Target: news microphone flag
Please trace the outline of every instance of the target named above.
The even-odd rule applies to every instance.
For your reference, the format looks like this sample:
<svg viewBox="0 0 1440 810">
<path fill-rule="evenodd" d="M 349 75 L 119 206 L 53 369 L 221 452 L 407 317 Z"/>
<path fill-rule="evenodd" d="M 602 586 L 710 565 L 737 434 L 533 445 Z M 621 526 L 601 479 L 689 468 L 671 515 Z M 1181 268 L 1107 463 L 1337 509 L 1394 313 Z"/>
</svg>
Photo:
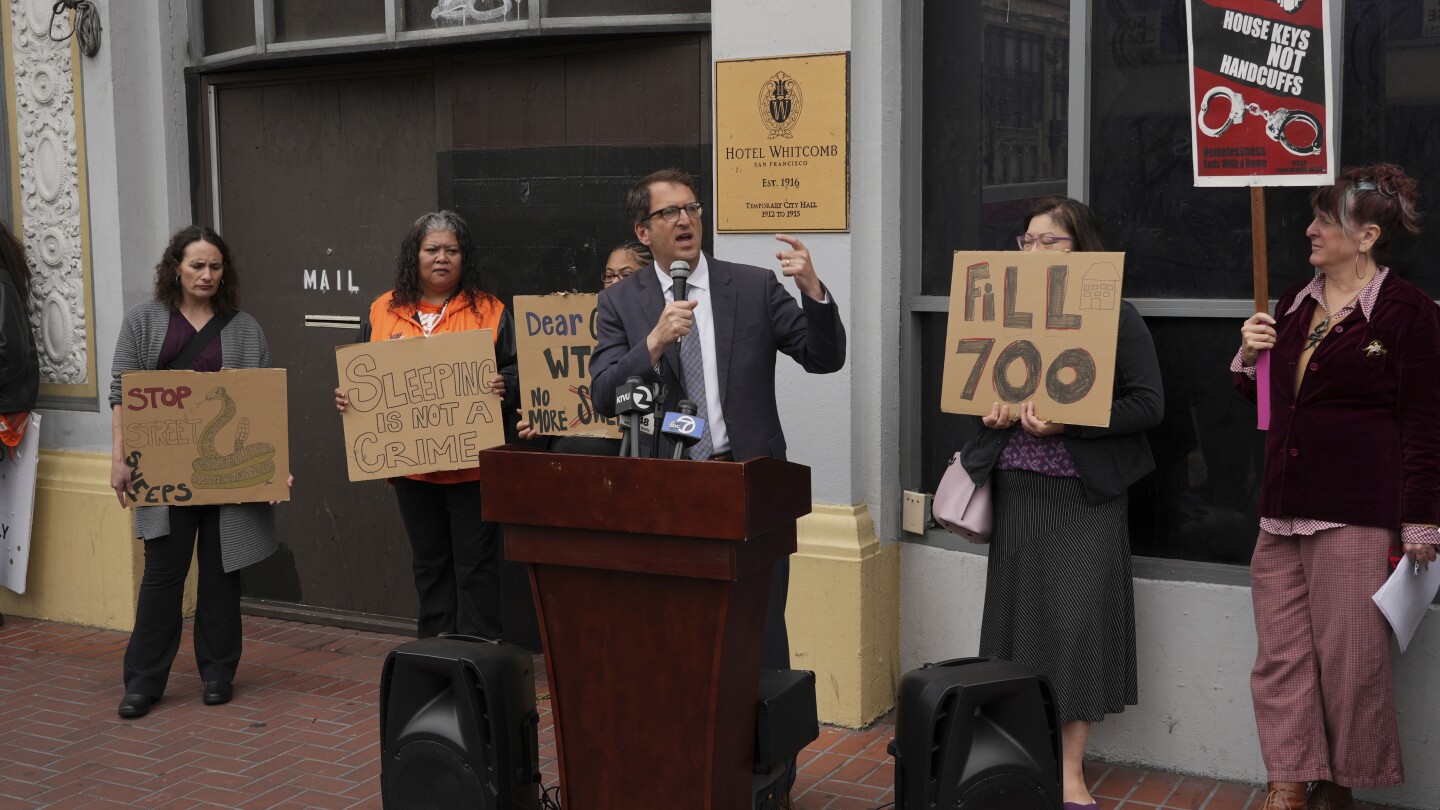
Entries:
<svg viewBox="0 0 1440 810">
<path fill-rule="evenodd" d="M 644 414 L 653 413 L 655 404 L 655 392 L 648 386 L 644 385 L 640 377 L 631 377 L 623 384 L 617 388 L 616 403 L 616 415 L 634 413 Z"/>
<path fill-rule="evenodd" d="M 681 442 L 688 446 L 699 442 L 704 433 L 707 421 L 699 416 L 677 412 L 668 412 L 664 415 L 662 433 L 673 440 Z"/>
</svg>

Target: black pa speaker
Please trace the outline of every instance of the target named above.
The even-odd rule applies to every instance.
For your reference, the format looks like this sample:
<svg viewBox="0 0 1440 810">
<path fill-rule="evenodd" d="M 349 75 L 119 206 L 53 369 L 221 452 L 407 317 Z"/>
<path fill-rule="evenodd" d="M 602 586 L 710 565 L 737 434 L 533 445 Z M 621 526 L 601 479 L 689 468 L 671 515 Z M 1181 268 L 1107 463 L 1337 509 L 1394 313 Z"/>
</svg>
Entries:
<svg viewBox="0 0 1440 810">
<path fill-rule="evenodd" d="M 819 733 L 814 672 L 801 670 L 767 670 L 761 670 L 757 694 L 754 776 L 752 783 L 752 810 L 782 810 L 782 784 L 792 761 Z"/>
<path fill-rule="evenodd" d="M 755 773 L 768 773 L 777 766 L 788 764 L 804 747 L 817 738 L 819 732 L 814 672 L 801 670 L 768 670 L 761 670 L 757 697 Z"/>
<path fill-rule="evenodd" d="M 385 661 L 381 684 L 380 711 L 382 803 L 385 810 L 421 810 L 463 808 L 467 810 L 536 810 L 539 806 L 538 718 L 531 653 L 517 646 L 466 636 L 445 636 L 408 642 L 391 651 Z"/>
<path fill-rule="evenodd" d="M 888 750 L 896 759 L 896 810 L 1057 810 L 1062 804 L 1059 727 L 1049 680 L 1018 664 L 997 659 L 963 658 L 927 665 L 902 676 L 897 697 L 896 735 Z"/>
</svg>

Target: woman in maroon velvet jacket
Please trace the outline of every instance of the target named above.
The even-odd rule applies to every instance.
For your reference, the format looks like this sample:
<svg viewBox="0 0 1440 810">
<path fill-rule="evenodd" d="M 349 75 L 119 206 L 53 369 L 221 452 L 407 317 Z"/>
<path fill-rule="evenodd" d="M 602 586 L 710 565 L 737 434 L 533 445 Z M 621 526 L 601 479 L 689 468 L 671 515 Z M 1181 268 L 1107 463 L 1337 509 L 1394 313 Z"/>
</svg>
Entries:
<svg viewBox="0 0 1440 810">
<path fill-rule="evenodd" d="M 1419 231 L 1415 183 L 1394 165 L 1382 164 L 1344 171 L 1335 185 L 1317 189 L 1310 198 L 1315 218 L 1307 229 L 1315 277 L 1281 295 L 1274 317 L 1259 312 L 1242 326 L 1242 346 L 1232 367 L 1242 392 L 1255 397 L 1255 364 L 1260 352 L 1270 350 L 1271 420 L 1266 441 L 1266 466 L 1260 497 L 1261 529 L 1251 563 L 1252 593 L 1259 646 L 1251 680 L 1259 738 L 1270 781 L 1265 810 L 1352 808 L 1351 788 L 1399 785 L 1404 779 L 1391 685 L 1388 623 L 1370 598 L 1390 574 L 1386 563 L 1391 548 L 1403 542 L 1406 566 L 1426 566 L 1435 560 L 1440 518 L 1440 310 L 1429 295 L 1379 263 L 1395 234 Z"/>
</svg>

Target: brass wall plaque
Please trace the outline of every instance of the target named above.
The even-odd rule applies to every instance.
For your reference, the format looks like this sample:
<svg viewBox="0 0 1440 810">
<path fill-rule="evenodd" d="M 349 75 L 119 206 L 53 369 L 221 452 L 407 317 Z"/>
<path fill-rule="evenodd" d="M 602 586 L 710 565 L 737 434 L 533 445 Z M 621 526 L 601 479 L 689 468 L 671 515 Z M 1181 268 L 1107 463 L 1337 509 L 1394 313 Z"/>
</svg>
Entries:
<svg viewBox="0 0 1440 810">
<path fill-rule="evenodd" d="M 848 52 L 773 58 L 719 61 L 716 65 L 716 231 L 722 233 L 767 232 L 841 232 L 849 230 L 848 91 Z"/>
</svg>

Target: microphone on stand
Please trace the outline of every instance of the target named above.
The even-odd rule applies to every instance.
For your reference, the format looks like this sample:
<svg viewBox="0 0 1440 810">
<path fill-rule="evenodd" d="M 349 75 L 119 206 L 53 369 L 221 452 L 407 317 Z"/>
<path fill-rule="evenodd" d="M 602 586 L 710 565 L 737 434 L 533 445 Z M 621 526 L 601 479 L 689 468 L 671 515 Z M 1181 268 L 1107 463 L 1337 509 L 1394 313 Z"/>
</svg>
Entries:
<svg viewBox="0 0 1440 810">
<path fill-rule="evenodd" d="M 687 300 L 687 281 L 691 273 L 691 267 L 687 261 L 677 260 L 670 264 L 669 273 L 672 279 L 672 292 L 673 300 L 677 302 Z M 677 340 L 677 352 L 675 359 L 678 373 L 677 380 L 682 389 L 682 394 L 691 393 L 683 390 L 685 376 L 684 375 L 683 359 L 679 355 L 678 347 L 683 338 Z M 668 405 L 669 390 L 663 390 L 657 400 L 663 405 Z M 652 450 L 658 451 L 658 441 L 652 446 Z M 670 412 L 666 411 L 667 417 L 661 422 L 668 422 Z"/>
<path fill-rule="evenodd" d="M 678 460 L 686 458 L 685 451 L 702 439 L 706 426 L 706 421 L 696 415 L 698 409 L 696 403 L 689 399 L 678 402 L 679 412 L 669 412 L 665 414 L 663 432 L 674 444 L 673 459 Z"/>
<path fill-rule="evenodd" d="M 654 412 L 654 392 L 637 376 L 632 376 L 616 389 L 616 415 L 621 418 L 621 426 L 624 433 L 622 440 L 622 455 L 626 455 L 627 449 L 632 457 L 638 457 L 640 445 L 640 417 Z"/>
</svg>

